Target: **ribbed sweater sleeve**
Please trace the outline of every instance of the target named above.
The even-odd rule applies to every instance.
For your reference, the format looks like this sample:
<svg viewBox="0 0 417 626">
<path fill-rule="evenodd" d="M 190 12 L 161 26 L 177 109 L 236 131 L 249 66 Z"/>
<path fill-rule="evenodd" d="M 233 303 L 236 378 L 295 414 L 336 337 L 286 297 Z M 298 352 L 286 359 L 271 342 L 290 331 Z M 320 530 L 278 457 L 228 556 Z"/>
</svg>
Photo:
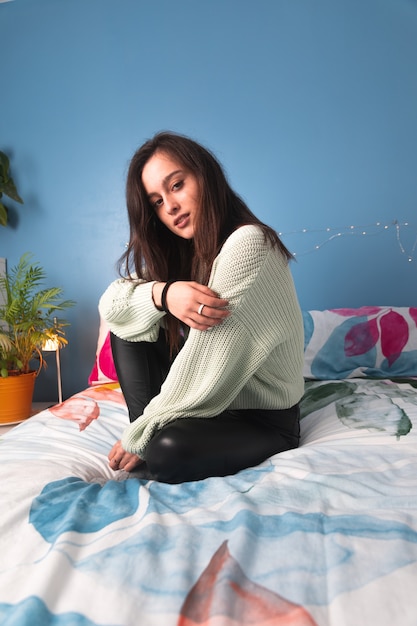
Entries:
<svg viewBox="0 0 417 626">
<path fill-rule="evenodd" d="M 114 334 L 122 339 L 133 341 L 141 341 L 156 342 L 159 332 L 160 320 L 166 315 L 155 307 L 152 297 L 152 288 L 155 281 L 149 282 L 119 279 L 112 282 L 100 299 L 98 308 L 101 315 L 106 321 Z"/>
<path fill-rule="evenodd" d="M 207 418 L 217 415 L 232 405 L 236 408 L 287 408 L 299 400 L 302 393 L 302 321 L 287 262 L 280 253 L 265 243 L 263 233 L 256 226 L 245 226 L 234 232 L 225 243 L 213 266 L 209 286 L 223 298 L 228 299 L 232 314 L 220 325 L 205 331 L 191 329 L 187 341 L 175 360 L 159 394 L 149 403 L 143 414 L 125 430 L 121 442 L 125 449 L 146 459 L 146 448 L 153 435 L 166 424 L 178 418 L 196 417 Z M 277 352 L 270 368 L 262 369 L 274 350 L 285 344 L 284 354 L 290 363 L 282 363 L 282 355 Z"/>
</svg>

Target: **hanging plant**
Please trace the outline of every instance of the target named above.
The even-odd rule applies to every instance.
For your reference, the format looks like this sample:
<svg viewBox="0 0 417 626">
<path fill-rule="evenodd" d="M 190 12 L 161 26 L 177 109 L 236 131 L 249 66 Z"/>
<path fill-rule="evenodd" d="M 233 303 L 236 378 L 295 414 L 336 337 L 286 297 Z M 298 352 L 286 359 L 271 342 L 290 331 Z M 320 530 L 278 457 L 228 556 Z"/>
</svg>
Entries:
<svg viewBox="0 0 417 626">
<path fill-rule="evenodd" d="M 4 152 L 0 151 L 0 226 L 6 226 L 8 221 L 8 210 L 2 201 L 2 196 L 5 195 L 18 203 L 23 204 L 23 201 L 17 191 L 14 181 L 10 175 L 9 168 L 10 164 L 9 159 Z"/>
</svg>

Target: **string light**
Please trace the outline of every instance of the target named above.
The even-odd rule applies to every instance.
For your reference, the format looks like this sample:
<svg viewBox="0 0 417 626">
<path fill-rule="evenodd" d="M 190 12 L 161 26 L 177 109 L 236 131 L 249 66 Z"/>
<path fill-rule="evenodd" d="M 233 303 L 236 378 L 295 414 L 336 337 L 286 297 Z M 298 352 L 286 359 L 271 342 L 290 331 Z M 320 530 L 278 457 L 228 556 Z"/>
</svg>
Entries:
<svg viewBox="0 0 417 626">
<path fill-rule="evenodd" d="M 417 245 L 417 237 L 408 253 L 401 239 L 401 228 L 406 228 L 412 225 L 408 222 L 399 222 L 395 220 L 389 223 L 376 222 L 376 223 L 364 225 L 350 225 L 342 227 L 328 227 L 320 229 L 309 229 L 305 228 L 286 232 L 279 232 L 279 235 L 283 237 L 290 235 L 325 233 L 329 236 L 325 240 L 315 244 L 312 248 L 299 252 L 293 252 L 294 257 L 298 257 L 319 250 L 326 245 L 335 239 L 348 236 L 373 236 L 381 234 L 389 230 L 395 229 L 397 243 L 401 253 L 405 255 L 410 263 L 414 261 L 414 255 Z"/>
<path fill-rule="evenodd" d="M 400 238 L 400 226 L 401 226 L 396 220 L 394 223 L 396 227 L 396 234 L 397 242 L 402 253 L 408 256 L 408 261 L 411 262 L 415 259 L 413 259 L 414 252 L 416 248 L 417 242 L 417 236 L 412 247 L 409 254 L 407 254 L 406 250 L 405 250 Z M 407 222 L 402 225 L 409 226 Z"/>
<path fill-rule="evenodd" d="M 415 259 L 414 256 L 417 246 L 417 234 L 409 253 L 405 248 L 401 239 L 401 228 L 406 228 L 412 226 L 409 222 L 399 222 L 394 219 L 391 223 L 385 223 L 377 222 L 372 224 L 362 225 L 352 225 L 341 227 L 329 227 L 318 229 L 313 229 L 301 228 L 303 229 L 284 232 L 278 232 L 280 237 L 291 235 L 322 233 L 327 233 L 329 236 L 323 241 L 314 245 L 312 248 L 299 252 L 291 252 L 295 258 L 317 251 L 335 239 L 347 236 L 359 236 L 359 237 L 379 235 L 391 229 L 395 228 L 396 236 L 396 240 L 401 253 L 407 257 L 408 262 L 412 263 Z M 123 247 L 128 248 L 127 241 Z"/>
</svg>

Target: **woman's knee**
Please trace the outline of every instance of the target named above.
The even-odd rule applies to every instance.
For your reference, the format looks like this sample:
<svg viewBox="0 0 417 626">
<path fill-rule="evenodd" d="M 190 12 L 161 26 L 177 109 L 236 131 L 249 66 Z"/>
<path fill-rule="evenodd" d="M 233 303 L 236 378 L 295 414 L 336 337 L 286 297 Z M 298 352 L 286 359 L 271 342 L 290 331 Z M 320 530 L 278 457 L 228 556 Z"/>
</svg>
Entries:
<svg viewBox="0 0 417 626">
<path fill-rule="evenodd" d="M 192 459 L 193 451 L 177 430 L 175 426 L 168 426 L 153 437 L 148 446 L 146 458 L 147 465 L 151 473 L 157 481 L 172 483 L 187 480 L 184 476 L 184 469 Z"/>
</svg>

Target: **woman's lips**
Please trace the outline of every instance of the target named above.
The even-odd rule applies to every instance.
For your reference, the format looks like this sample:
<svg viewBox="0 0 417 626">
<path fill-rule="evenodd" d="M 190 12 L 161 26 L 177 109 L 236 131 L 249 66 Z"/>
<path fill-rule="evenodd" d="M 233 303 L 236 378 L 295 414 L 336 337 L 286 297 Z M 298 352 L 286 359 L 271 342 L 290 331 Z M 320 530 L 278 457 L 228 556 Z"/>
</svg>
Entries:
<svg viewBox="0 0 417 626">
<path fill-rule="evenodd" d="M 174 223 L 174 226 L 178 228 L 183 228 L 187 226 L 189 222 L 190 217 L 189 214 L 185 214 L 176 219 Z"/>
</svg>

